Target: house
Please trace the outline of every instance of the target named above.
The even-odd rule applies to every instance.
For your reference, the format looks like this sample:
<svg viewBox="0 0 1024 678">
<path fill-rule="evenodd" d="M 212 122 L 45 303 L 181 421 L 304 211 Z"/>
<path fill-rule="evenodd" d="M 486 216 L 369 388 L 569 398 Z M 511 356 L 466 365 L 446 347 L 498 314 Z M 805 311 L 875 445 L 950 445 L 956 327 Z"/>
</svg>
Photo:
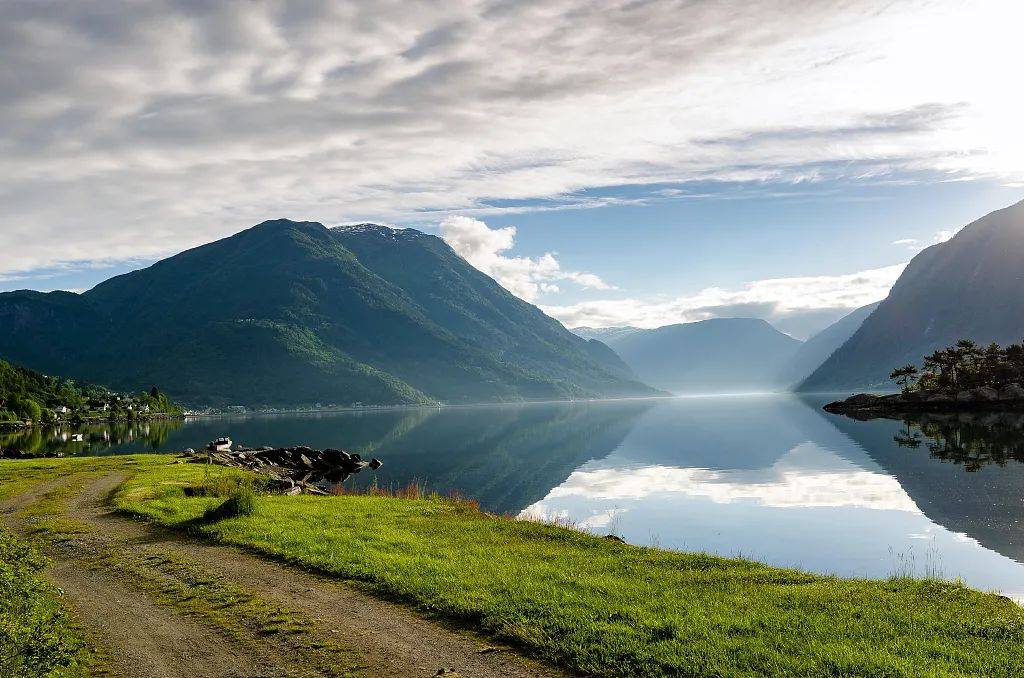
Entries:
<svg viewBox="0 0 1024 678">
<path fill-rule="evenodd" d="M 52 410 L 58 414 L 64 415 L 69 414 L 70 410 L 67 406 L 59 405 Z"/>
</svg>

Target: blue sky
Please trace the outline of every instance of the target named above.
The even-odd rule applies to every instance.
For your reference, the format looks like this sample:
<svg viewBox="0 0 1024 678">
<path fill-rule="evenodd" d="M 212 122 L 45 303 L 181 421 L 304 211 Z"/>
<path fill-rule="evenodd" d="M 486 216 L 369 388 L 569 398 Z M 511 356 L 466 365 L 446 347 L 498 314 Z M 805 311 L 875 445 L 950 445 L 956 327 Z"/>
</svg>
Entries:
<svg viewBox="0 0 1024 678">
<path fill-rule="evenodd" d="M 193 3 L 159 0 L 145 4 L 85 0 L 55 9 L 27 0 L 10 0 L 0 32 L 0 194 L 0 289 L 86 289 L 103 279 L 272 218 L 311 219 L 331 225 L 370 220 L 438 233 L 475 266 L 569 325 L 664 324 L 732 314 L 760 316 L 801 337 L 855 307 L 882 297 L 910 256 L 976 218 L 1024 198 L 1024 137 L 1018 131 L 1024 99 L 1006 52 L 1024 19 L 1022 3 L 946 0 L 806 0 L 795 13 L 791 0 L 760 0 L 737 12 L 732 0 L 595 0 L 309 3 L 298 7 L 257 0 Z"/>
</svg>

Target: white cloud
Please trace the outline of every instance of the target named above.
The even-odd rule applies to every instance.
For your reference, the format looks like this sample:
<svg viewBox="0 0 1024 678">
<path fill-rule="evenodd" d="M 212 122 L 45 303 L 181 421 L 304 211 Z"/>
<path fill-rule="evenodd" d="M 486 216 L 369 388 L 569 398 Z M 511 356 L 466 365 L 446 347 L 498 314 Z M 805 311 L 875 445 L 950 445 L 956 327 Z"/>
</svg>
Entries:
<svg viewBox="0 0 1024 678">
<path fill-rule="evenodd" d="M 951 229 L 944 229 L 937 231 L 930 242 L 922 243 L 919 239 L 913 238 L 906 238 L 893 241 L 892 244 L 898 246 L 902 245 L 907 247 L 911 251 L 918 252 L 932 245 L 945 242 L 953 238 L 963 227 Z"/>
<path fill-rule="evenodd" d="M 510 257 L 503 254 L 514 246 L 516 231 L 515 227 L 489 228 L 483 221 L 465 216 L 449 216 L 440 223 L 442 237 L 453 249 L 475 267 L 493 278 L 512 293 L 529 301 L 535 300 L 540 293 L 553 293 L 560 290 L 554 281 L 569 281 L 585 289 L 614 290 L 596 274 L 563 270 L 553 253 L 546 253 L 537 258 L 521 257 Z"/>
<path fill-rule="evenodd" d="M 987 176 L 1019 182 L 1024 178 L 1024 135 L 1018 134 L 1022 89 L 1006 82 L 1007 46 L 1016 43 L 1024 5 L 1014 2 L 967 3 L 960 0 L 806 0 L 795 13 L 792 1 L 569 0 L 529 3 L 489 0 L 281 3 L 259 0 L 199 3 L 92 0 L 58 4 L 7 0 L 0 29 L 0 195 L 6 216 L 0 228 L 0 273 L 105 258 L 150 257 L 177 251 L 277 215 L 326 221 L 385 220 L 407 223 L 438 211 L 494 210 L 496 201 L 571 195 L 589 187 L 707 179 L 788 182 L 877 177 L 904 170 L 930 170 L 962 177 Z"/>
<path fill-rule="evenodd" d="M 605 327 L 629 325 L 648 328 L 683 322 L 691 322 L 716 317 L 750 316 L 774 320 L 798 314 L 827 310 L 851 310 L 884 298 L 905 267 L 906 263 L 849 274 L 830 276 L 811 276 L 767 279 L 750 282 L 739 289 L 707 288 L 692 295 L 666 299 L 648 299 L 630 298 L 587 301 L 565 306 L 542 306 L 543 310 L 570 327 Z"/>
</svg>

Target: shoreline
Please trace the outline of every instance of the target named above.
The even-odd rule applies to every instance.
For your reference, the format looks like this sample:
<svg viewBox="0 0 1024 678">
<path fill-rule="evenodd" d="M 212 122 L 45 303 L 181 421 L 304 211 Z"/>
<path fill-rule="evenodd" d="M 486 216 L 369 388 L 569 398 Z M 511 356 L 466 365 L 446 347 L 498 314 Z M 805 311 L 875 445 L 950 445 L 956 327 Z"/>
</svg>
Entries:
<svg viewBox="0 0 1024 678">
<path fill-rule="evenodd" d="M 103 535 L 118 523 L 106 518 L 81 526 L 81 495 L 107 498 L 107 509 L 132 517 L 131 530 L 171 529 L 218 547 L 235 547 L 253 560 L 246 561 L 242 585 L 259 592 L 266 584 L 252 585 L 252 575 L 287 562 L 268 581 L 291 587 L 308 573 L 352 584 L 377 599 L 398 602 L 426 624 L 443 622 L 477 632 L 485 648 L 497 644 L 557 667 L 588 675 L 819 675 L 835 671 L 837 652 L 847 675 L 990 675 L 1024 670 L 1024 608 L 1008 598 L 933 578 L 894 575 L 887 579 L 839 578 L 742 559 L 637 546 L 561 526 L 485 514 L 470 503 L 436 496 L 367 494 L 317 497 L 253 493 L 244 472 L 232 469 L 210 476 L 206 464 L 177 464 L 157 454 L 126 457 L 2 462 L 1 467 L 20 470 L 0 485 L 0 496 L 22 493 L 36 498 L 37 534 L 62 544 L 70 533 Z M 117 580 L 146 574 L 132 549 L 118 549 L 96 563 L 100 573 Z M 210 514 L 246 486 L 252 499 L 249 509 L 221 519 Z M 230 560 L 219 556 L 203 562 L 185 550 L 175 568 L 226 567 Z M 189 582 L 208 580 L 204 570 L 187 570 Z M 182 589 L 190 601 L 197 594 L 194 584 Z M 159 570 L 152 581 L 165 582 L 167 573 Z M 100 617 L 99 628 L 113 622 Z M 913 635 L 894 631 L 912 627 Z"/>
</svg>

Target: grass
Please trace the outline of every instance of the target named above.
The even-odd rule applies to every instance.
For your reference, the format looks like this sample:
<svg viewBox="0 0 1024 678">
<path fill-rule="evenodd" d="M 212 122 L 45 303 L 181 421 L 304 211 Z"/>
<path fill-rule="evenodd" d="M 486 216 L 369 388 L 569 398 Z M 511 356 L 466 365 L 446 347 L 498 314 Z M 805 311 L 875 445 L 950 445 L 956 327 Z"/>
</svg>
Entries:
<svg viewBox="0 0 1024 678">
<path fill-rule="evenodd" d="M 426 614 L 470 627 L 553 663 L 588 674 L 618 676 L 742 676 L 779 675 L 848 676 L 1024 676 L 1024 609 L 1007 599 L 938 580 L 897 577 L 886 581 L 843 579 L 766 566 L 750 561 L 629 546 L 562 527 L 484 515 L 469 503 L 447 499 L 380 496 L 293 497 L 256 495 L 249 514 L 209 521 L 203 517 L 249 480 L 237 471 L 194 465 L 169 464 L 167 458 L 139 456 L 119 467 L 135 473 L 112 498 L 120 510 L 178 529 L 353 582 L 370 592 L 417 607 Z M 30 467 L 38 477 L 67 472 L 92 474 L 108 460 L 66 468 L 68 460 L 0 463 L 0 476 L 9 473 L 12 464 L 48 464 L 51 468 Z"/>
<path fill-rule="evenodd" d="M 87 662 L 83 659 L 85 647 L 83 639 L 60 604 L 58 592 L 39 575 L 47 561 L 34 546 L 18 539 L 8 531 L 0 528 L 0 674 L 6 678 L 36 678 L 46 676 L 71 676 L 84 675 Z"/>
<path fill-rule="evenodd" d="M 327 676 L 347 676 L 358 669 L 358 654 L 350 647 L 315 630 L 312 622 L 303 614 L 270 602 L 254 591 L 246 591 L 174 554 L 143 546 L 127 550 L 122 543 L 101 538 L 89 541 L 88 551 L 79 540 L 75 565 L 114 574 L 121 584 L 149 594 L 155 602 L 196 617 L 237 643 L 251 643 L 255 637 L 259 646 L 277 645 L 282 654 Z M 145 467 L 166 466 L 168 457 L 146 456 L 83 460 L 43 460 L 0 462 L 0 476 L 18 480 L 0 485 L 0 492 L 8 498 L 34 488 L 38 490 L 18 513 L 30 542 L 18 542 L 35 555 L 36 548 L 96 532 L 90 523 L 73 518 L 70 502 L 80 494 L 87 480 L 117 471 L 137 472 Z M 249 474 L 205 467 L 199 482 L 184 489 L 191 495 L 220 502 L 204 520 L 217 519 L 251 510 L 260 481 Z M 0 677 L 108 675 L 102 652 L 98 653 L 69 626 L 65 634 L 77 643 L 78 655 L 86 659 L 63 672 L 47 673 L 38 662 L 39 651 L 24 642 L 6 654 L 26 667 L 24 672 L 12 671 L 0 660 Z M 55 633 L 67 619 L 55 603 L 55 617 L 45 623 Z M 59 478 L 60 483 L 51 488 L 38 488 L 42 484 Z M 7 606 L 0 605 L 1 618 Z M 4 646 L 0 634 L 0 653 Z M 231 504 L 225 513 L 224 504 Z"/>
<path fill-rule="evenodd" d="M 200 517 L 220 499 L 187 495 L 187 488 L 204 483 L 202 467 L 166 466 L 140 471 L 113 499 L 119 508 L 170 527 L 187 527 L 206 537 L 346 579 L 382 596 L 408 603 L 434 616 L 465 624 L 564 667 L 597 675 L 692 675 L 1007 676 L 1024 674 L 1024 610 L 1010 600 L 941 581 L 900 578 L 884 581 L 842 579 L 771 567 L 749 561 L 629 546 L 560 527 L 488 516 L 465 503 L 442 499 L 404 499 L 385 496 L 257 497 L 252 514 L 207 524 Z"/>
</svg>

